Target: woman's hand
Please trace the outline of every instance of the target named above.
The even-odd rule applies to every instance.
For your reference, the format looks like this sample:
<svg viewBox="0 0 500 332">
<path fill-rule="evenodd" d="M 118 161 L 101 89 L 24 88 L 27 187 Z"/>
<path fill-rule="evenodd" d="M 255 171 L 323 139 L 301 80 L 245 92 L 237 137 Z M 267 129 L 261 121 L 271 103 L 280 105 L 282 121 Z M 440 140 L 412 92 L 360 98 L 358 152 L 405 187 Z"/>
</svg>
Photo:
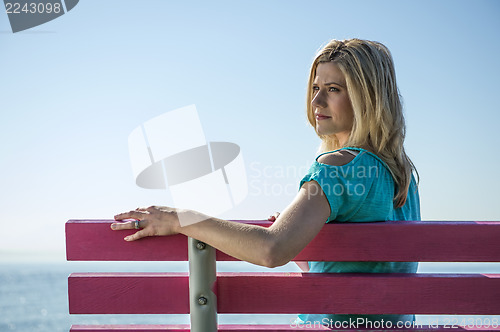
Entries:
<svg viewBox="0 0 500 332">
<path fill-rule="evenodd" d="M 280 213 L 281 212 L 277 212 L 275 213 L 269 217 L 268 216 L 268 221 L 275 222 L 278 217 L 279 217 Z"/>
<path fill-rule="evenodd" d="M 136 219 L 132 221 L 119 222 L 111 224 L 111 229 L 116 230 L 131 229 L 140 228 L 141 230 L 131 235 L 124 238 L 127 241 L 132 241 L 149 236 L 161 236 L 177 234 L 179 233 L 179 229 L 178 210 L 174 208 L 159 206 L 152 206 L 147 208 L 138 208 L 135 210 L 119 214 L 114 217 L 115 220 L 119 221 L 127 219 Z"/>
</svg>

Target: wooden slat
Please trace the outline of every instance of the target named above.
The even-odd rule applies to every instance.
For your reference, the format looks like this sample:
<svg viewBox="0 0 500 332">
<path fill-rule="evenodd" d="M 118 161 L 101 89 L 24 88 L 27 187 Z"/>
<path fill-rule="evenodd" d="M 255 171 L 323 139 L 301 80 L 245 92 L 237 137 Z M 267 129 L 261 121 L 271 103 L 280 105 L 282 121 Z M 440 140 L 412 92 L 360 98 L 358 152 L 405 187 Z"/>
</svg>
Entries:
<svg viewBox="0 0 500 332">
<path fill-rule="evenodd" d="M 493 315 L 500 313 L 500 275 L 461 274 L 332 274 L 290 273 L 286 274 L 260 273 L 249 274 L 227 273 L 220 276 L 217 283 L 218 297 L 218 313 L 299 313 L 378 314 L 388 313 L 399 314 L 469 314 Z"/>
<path fill-rule="evenodd" d="M 426 326 L 404 329 L 393 328 L 385 330 L 381 329 L 376 330 L 367 328 L 345 329 L 329 329 L 325 327 L 308 327 L 304 325 L 303 327 L 293 327 L 289 325 L 219 325 L 218 331 L 233 332 L 250 332 L 254 331 L 279 332 L 315 331 L 328 331 L 332 332 L 337 331 L 347 332 L 364 331 L 390 332 L 401 331 L 410 331 L 414 332 L 421 331 L 447 332 L 452 331 L 500 331 L 500 327 L 494 328 L 489 327 L 487 328 L 476 327 L 468 328 L 444 326 L 435 327 L 433 326 Z M 131 331 L 154 332 L 162 331 L 177 332 L 191 331 L 189 325 L 92 325 L 73 325 L 70 330 L 74 332 L 87 332 L 91 331 L 100 332 L 126 332 Z"/>
<path fill-rule="evenodd" d="M 345 223 L 326 224 L 321 231 L 299 255 L 293 261 L 408 261 L 431 262 L 500 262 L 500 222 L 408 222 Z M 226 254 L 218 252 L 217 260 L 232 260 Z"/>
<path fill-rule="evenodd" d="M 87 332 L 91 331 L 108 332 L 126 332 L 130 331 L 153 332 L 163 331 L 176 332 L 183 332 L 190 331 L 190 326 L 188 325 L 178 324 L 180 325 L 72 325 L 69 331 L 76 332 Z"/>
<path fill-rule="evenodd" d="M 73 325 L 70 331 L 77 332 L 87 332 L 91 331 L 108 332 L 126 332 L 131 331 L 154 332 L 162 331 L 177 332 L 181 332 L 190 331 L 190 325 L 96 325 L 92 326 L 88 325 Z M 273 332 L 297 331 L 297 328 L 291 328 L 290 325 L 219 325 L 217 330 L 228 332 L 260 331 Z M 320 327 L 310 328 L 304 327 L 299 330 L 312 331 L 333 331 L 325 327 Z"/>
<path fill-rule="evenodd" d="M 74 273 L 69 276 L 68 280 L 69 314 L 189 314 L 189 282 L 187 273 Z"/>
<path fill-rule="evenodd" d="M 294 260 L 300 261 L 384 261 L 457 262 L 500 262 L 500 222 L 485 222 L 461 221 L 459 222 L 389 222 L 367 223 L 341 223 L 327 224 L 317 236 Z M 71 220 L 66 223 L 67 260 L 130 260 L 153 261 L 180 261 L 187 260 L 187 242 L 185 237 L 180 235 L 168 237 L 152 237 L 133 242 L 127 242 L 122 239 L 135 231 L 113 231 L 108 227 L 112 221 L 108 220 L 87 221 L 83 220 Z M 217 260 L 236 260 L 223 253 L 217 252 Z M 241 222 L 268 226 L 272 223 L 265 221 L 237 221 Z"/>
<path fill-rule="evenodd" d="M 465 275 L 433 274 L 338 274 L 286 273 L 219 273 L 217 280 L 218 313 L 266 313 L 285 314 L 308 313 L 369 314 L 391 313 L 396 314 L 469 314 L 491 315 L 500 313 L 500 275 L 470 274 Z M 162 273 L 133 274 L 129 273 L 93 273 L 91 274 L 72 274 L 69 278 L 70 313 L 89 314 L 109 314 L 132 313 L 141 314 L 188 313 L 187 292 L 187 277 L 178 274 Z"/>
<path fill-rule="evenodd" d="M 113 221 L 109 220 L 69 220 L 66 224 L 66 248 L 67 260 L 72 261 L 184 261 L 188 260 L 187 249 L 187 237 L 180 235 L 165 237 L 151 237 L 138 241 L 128 242 L 123 240 L 124 237 L 136 232 L 136 230 L 113 231 L 109 228 Z"/>
</svg>

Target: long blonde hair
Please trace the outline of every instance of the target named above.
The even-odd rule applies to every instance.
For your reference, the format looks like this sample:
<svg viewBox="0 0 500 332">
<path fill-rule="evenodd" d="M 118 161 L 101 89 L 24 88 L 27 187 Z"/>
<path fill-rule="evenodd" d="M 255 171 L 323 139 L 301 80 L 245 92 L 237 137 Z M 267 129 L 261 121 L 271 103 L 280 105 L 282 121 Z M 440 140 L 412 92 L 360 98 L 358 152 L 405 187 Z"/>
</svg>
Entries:
<svg viewBox="0 0 500 332">
<path fill-rule="evenodd" d="M 312 85 L 316 75 L 316 69 L 319 63 L 332 62 L 336 64 L 345 76 L 348 93 L 354 113 L 353 126 L 349 137 L 345 145 L 341 146 L 335 135 L 319 135 L 322 140 L 321 151 L 325 152 L 345 147 L 363 147 L 372 151 L 389 166 L 397 186 L 394 198 L 394 207 L 400 207 L 405 204 L 413 170 L 418 174 L 414 165 L 405 152 L 403 144 L 405 136 L 405 122 L 399 92 L 397 87 L 394 66 L 390 51 L 382 44 L 377 42 L 357 39 L 332 40 L 318 52 L 312 64 L 307 88 L 306 103 L 307 116 L 310 124 L 316 129 L 316 121 L 312 104 L 313 93 Z"/>
</svg>

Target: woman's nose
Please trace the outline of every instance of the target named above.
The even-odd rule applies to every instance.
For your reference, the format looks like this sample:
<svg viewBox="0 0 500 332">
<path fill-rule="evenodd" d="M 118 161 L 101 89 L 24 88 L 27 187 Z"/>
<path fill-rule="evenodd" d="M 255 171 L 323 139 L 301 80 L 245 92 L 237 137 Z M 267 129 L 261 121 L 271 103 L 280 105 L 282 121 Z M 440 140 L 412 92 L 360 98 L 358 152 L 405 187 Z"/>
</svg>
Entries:
<svg viewBox="0 0 500 332">
<path fill-rule="evenodd" d="M 318 91 L 311 101 L 312 106 L 317 107 L 323 108 L 326 107 L 326 103 L 324 99 L 323 94 L 321 91 Z"/>
</svg>

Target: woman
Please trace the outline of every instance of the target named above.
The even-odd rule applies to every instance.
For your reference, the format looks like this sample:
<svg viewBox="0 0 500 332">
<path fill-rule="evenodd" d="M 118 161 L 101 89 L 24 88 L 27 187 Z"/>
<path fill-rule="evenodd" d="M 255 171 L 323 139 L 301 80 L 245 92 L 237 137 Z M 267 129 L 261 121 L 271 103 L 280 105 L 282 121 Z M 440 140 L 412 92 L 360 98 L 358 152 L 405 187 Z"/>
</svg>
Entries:
<svg viewBox="0 0 500 332">
<path fill-rule="evenodd" d="M 195 211 L 161 207 L 141 208 L 115 216 L 116 220 L 137 219 L 142 230 L 125 238 L 129 242 L 147 236 L 176 234 L 181 233 L 207 243 L 220 250 L 241 260 L 269 267 L 284 265 L 296 256 L 318 233 L 326 222 L 361 222 L 391 220 L 420 220 L 420 212 L 417 185 L 412 173 L 415 168 L 406 154 L 403 146 L 405 127 L 401 104 L 396 82 L 393 62 L 389 50 L 380 43 L 356 39 L 341 41 L 333 40 L 320 50 L 311 67 L 307 95 L 307 117 L 322 141 L 321 152 L 300 184 L 300 190 L 292 202 L 275 220 L 269 228 L 232 222 L 202 215 Z M 311 272 L 365 272 L 374 273 L 397 272 L 416 272 L 417 263 L 397 262 L 309 262 L 308 267 Z M 373 321 L 413 321 L 413 315 L 325 315 L 299 315 L 302 322 L 330 322 L 363 319 Z M 182 228 L 179 223 L 179 214 L 184 218 L 196 218 L 203 221 Z M 135 228 L 135 221 L 111 224 L 114 230 Z"/>
</svg>

